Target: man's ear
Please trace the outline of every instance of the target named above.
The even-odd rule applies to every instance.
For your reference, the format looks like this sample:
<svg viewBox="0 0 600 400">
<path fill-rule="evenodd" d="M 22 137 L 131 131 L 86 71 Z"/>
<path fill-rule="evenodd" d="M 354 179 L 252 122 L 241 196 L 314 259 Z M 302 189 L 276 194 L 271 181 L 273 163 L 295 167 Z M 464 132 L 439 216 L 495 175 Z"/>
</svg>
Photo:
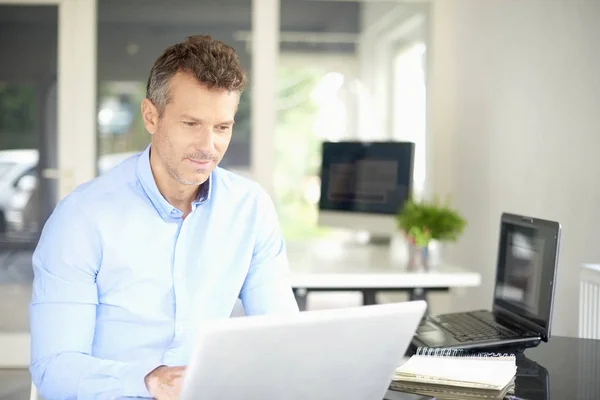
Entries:
<svg viewBox="0 0 600 400">
<path fill-rule="evenodd" d="M 151 135 L 155 133 L 158 129 L 159 115 L 158 110 L 156 107 L 149 99 L 145 98 L 141 104 L 141 108 L 142 118 L 146 129 Z"/>
</svg>

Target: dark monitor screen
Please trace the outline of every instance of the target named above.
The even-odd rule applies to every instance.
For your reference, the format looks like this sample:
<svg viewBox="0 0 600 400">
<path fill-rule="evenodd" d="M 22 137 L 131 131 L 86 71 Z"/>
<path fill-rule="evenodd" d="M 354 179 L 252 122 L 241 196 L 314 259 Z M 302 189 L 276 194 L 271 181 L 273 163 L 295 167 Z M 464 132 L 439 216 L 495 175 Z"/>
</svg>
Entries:
<svg viewBox="0 0 600 400">
<path fill-rule="evenodd" d="M 411 142 L 324 142 L 322 150 L 321 186 L 321 194 L 319 206 L 321 210 L 325 210 L 389 214 L 395 214 L 411 194 L 412 185 L 414 150 L 415 145 Z"/>
<path fill-rule="evenodd" d="M 501 226 L 496 286 L 495 288 L 494 303 L 544 329 L 548 329 L 553 300 L 553 286 L 558 248 L 559 225 L 554 222 L 504 215 Z"/>
</svg>

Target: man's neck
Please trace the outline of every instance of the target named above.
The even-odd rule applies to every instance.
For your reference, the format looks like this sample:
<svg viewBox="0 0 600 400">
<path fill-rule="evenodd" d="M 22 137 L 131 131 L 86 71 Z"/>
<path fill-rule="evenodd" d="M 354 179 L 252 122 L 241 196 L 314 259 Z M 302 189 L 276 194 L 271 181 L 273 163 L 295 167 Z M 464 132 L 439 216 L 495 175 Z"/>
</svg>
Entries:
<svg viewBox="0 0 600 400">
<path fill-rule="evenodd" d="M 150 161 L 151 169 L 158 189 L 169 203 L 183 212 L 184 217 L 188 215 L 191 211 L 192 202 L 197 198 L 200 186 L 194 185 L 185 185 L 178 182 L 171 176 L 162 162 L 158 160 L 156 155 L 151 152 Z"/>
<path fill-rule="evenodd" d="M 174 180 L 170 176 L 166 178 L 163 184 L 156 174 L 155 179 L 159 190 L 168 202 L 175 207 L 183 212 L 184 217 L 191 213 L 192 203 L 198 196 L 199 186 L 189 185 L 183 185 Z"/>
</svg>

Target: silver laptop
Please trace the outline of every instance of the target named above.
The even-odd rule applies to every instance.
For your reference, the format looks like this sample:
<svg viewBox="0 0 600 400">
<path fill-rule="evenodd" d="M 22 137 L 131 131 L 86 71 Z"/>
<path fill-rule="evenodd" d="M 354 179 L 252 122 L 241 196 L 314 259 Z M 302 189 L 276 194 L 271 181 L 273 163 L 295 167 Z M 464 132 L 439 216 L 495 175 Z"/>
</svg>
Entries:
<svg viewBox="0 0 600 400">
<path fill-rule="evenodd" d="M 383 399 L 391 381 L 395 368 L 399 366 L 426 308 L 425 301 L 409 302 L 305 312 L 293 315 L 259 316 L 236 318 L 211 323 L 200 331 L 186 374 L 180 398 L 184 400 L 242 399 L 279 400 L 328 400 L 340 398 L 348 400 Z"/>
</svg>

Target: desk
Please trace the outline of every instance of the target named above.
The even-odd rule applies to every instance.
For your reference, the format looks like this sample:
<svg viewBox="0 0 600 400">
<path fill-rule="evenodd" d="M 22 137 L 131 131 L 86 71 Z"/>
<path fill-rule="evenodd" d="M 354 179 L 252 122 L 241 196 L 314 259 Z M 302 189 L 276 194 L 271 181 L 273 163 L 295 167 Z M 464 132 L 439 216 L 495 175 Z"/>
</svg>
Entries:
<svg viewBox="0 0 600 400">
<path fill-rule="evenodd" d="M 411 300 L 426 299 L 427 291 L 447 291 L 451 288 L 464 287 L 478 287 L 481 283 L 481 275 L 458 266 L 446 265 L 433 265 L 429 271 L 409 271 L 399 256 L 389 246 L 367 245 L 353 245 L 337 241 L 315 241 L 307 243 L 289 243 L 287 251 L 290 265 L 292 287 L 301 310 L 306 310 L 306 296 L 313 291 L 360 291 L 363 296 L 363 305 L 376 304 L 376 295 L 378 291 L 408 292 Z"/>
<path fill-rule="evenodd" d="M 570 400 L 600 400 L 600 340 L 559 337 L 550 337 L 549 343 L 542 343 L 538 347 L 529 349 L 517 357 L 517 374 L 515 382 L 515 395 L 522 399 L 533 400 L 561 399 Z M 396 392 L 388 391 L 385 400 L 420 400 L 429 398 Z"/>
</svg>

